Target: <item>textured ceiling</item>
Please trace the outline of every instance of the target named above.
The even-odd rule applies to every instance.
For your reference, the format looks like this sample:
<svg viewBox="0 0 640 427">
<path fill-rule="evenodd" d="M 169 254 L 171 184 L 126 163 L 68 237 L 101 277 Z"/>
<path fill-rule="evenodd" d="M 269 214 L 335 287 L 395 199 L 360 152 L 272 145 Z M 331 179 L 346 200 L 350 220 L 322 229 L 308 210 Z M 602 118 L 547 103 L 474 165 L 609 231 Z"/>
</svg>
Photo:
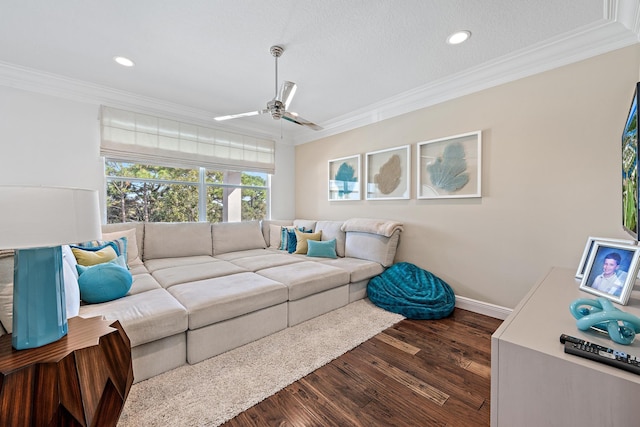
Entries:
<svg viewBox="0 0 640 427">
<path fill-rule="evenodd" d="M 116 104 L 182 113 L 205 121 L 214 116 L 262 109 L 275 94 L 274 61 L 268 47 L 278 43 L 287 49 L 279 61 L 279 79 L 297 82 L 299 88 L 290 109 L 330 130 L 338 130 L 351 117 L 362 116 L 392 100 L 397 104 L 404 94 L 437 84 L 450 87 L 479 68 L 490 78 L 492 73 L 485 65 L 500 66 L 549 49 L 557 63 L 560 50 L 552 51 L 566 39 L 585 51 L 582 58 L 636 42 L 637 0 L 490 0 L 484 1 L 462 0 L 207 0 L 172 1 L 166 0 L 24 0 L 20 1 L 0 0 L 0 84 L 19 86 L 20 76 L 64 77 L 67 85 L 71 82 L 90 82 L 91 94 Z M 256 133 L 281 134 L 295 142 L 325 135 L 290 123 L 276 121 L 266 115 L 217 124 L 211 120 L 211 126 L 249 129 Z M 459 28 L 473 32 L 470 41 L 454 47 L 444 43 L 447 36 Z M 125 69 L 111 61 L 116 54 L 132 58 L 137 66 Z"/>
</svg>

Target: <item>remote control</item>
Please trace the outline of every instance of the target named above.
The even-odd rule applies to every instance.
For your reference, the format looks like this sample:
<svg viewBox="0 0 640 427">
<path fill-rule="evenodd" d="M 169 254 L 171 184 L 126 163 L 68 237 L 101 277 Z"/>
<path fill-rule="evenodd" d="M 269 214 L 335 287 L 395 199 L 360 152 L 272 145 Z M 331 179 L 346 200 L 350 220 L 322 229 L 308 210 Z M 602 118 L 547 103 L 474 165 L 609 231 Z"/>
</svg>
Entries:
<svg viewBox="0 0 640 427">
<path fill-rule="evenodd" d="M 571 354 L 589 359 L 615 367 L 624 370 L 640 375 L 640 360 L 636 356 L 630 355 L 624 352 L 605 347 L 570 336 L 562 334 L 560 338 L 561 343 L 564 343 L 564 349 L 565 353 Z"/>
<path fill-rule="evenodd" d="M 568 341 L 569 342 L 577 344 L 581 344 L 585 343 L 585 341 L 581 339 L 564 334 L 563 333 L 560 337 L 560 342 L 563 344 Z"/>
</svg>

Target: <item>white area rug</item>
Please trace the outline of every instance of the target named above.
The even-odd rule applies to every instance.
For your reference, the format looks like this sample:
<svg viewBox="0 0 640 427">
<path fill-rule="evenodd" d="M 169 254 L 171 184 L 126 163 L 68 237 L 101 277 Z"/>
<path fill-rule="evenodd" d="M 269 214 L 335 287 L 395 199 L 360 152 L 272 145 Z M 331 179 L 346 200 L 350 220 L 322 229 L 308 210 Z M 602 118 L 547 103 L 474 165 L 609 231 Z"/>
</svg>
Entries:
<svg viewBox="0 0 640 427">
<path fill-rule="evenodd" d="M 382 310 L 366 299 L 357 301 L 346 306 L 254 342 L 194 365 L 186 365 L 134 385 L 131 390 L 117 427 L 186 426 L 217 426 L 348 351 L 401 320 L 403 316 Z"/>
</svg>

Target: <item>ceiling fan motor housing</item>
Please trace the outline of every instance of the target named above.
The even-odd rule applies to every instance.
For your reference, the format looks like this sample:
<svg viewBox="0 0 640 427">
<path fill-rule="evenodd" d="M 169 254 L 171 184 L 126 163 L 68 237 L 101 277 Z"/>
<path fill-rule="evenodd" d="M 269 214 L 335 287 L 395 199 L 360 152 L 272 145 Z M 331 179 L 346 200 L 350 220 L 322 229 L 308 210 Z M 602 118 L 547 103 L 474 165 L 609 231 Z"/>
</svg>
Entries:
<svg viewBox="0 0 640 427">
<path fill-rule="evenodd" d="M 277 58 L 281 56 L 284 51 L 284 48 L 281 46 L 275 45 L 270 47 L 270 52 L 272 55 L 273 56 Z"/>
<path fill-rule="evenodd" d="M 271 115 L 274 120 L 278 120 L 281 119 L 284 113 L 285 109 L 284 104 L 280 101 L 275 99 L 270 101 L 267 104 L 267 108 Z"/>
</svg>

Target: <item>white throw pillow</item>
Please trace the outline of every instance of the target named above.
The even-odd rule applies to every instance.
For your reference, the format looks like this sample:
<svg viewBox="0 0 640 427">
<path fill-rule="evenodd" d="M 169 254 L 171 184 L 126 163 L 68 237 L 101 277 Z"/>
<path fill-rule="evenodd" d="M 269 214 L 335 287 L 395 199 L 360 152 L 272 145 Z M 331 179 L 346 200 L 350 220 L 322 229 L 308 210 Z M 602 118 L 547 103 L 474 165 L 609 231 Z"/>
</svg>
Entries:
<svg viewBox="0 0 640 427">
<path fill-rule="evenodd" d="M 238 222 L 216 223 L 211 225 L 213 244 L 213 248 L 214 256 L 230 252 L 240 251 L 254 249 L 262 249 L 266 248 L 266 243 L 260 227 L 259 221 L 247 221 L 245 222 Z"/>
<path fill-rule="evenodd" d="M 80 305 L 80 293 L 77 276 L 77 273 L 75 265 L 75 258 L 72 253 L 70 257 L 67 252 L 64 251 L 64 245 L 63 248 L 63 271 L 66 306 L 66 312 L 67 318 L 78 316 Z"/>
<path fill-rule="evenodd" d="M 271 224 L 270 227 L 270 244 L 269 248 L 279 249 L 281 244 L 281 228 L 283 228 L 279 225 L 275 225 Z"/>
<path fill-rule="evenodd" d="M 7 333 L 12 333 L 13 290 L 13 282 L 14 260 L 13 256 L 9 256 L 0 258 L 0 321 Z"/>
<path fill-rule="evenodd" d="M 62 245 L 61 248 L 62 248 L 63 260 L 69 264 L 72 268 L 73 273 L 74 271 L 74 276 L 77 280 L 78 274 L 76 270 L 77 261 L 73 252 L 69 245 Z"/>
</svg>

